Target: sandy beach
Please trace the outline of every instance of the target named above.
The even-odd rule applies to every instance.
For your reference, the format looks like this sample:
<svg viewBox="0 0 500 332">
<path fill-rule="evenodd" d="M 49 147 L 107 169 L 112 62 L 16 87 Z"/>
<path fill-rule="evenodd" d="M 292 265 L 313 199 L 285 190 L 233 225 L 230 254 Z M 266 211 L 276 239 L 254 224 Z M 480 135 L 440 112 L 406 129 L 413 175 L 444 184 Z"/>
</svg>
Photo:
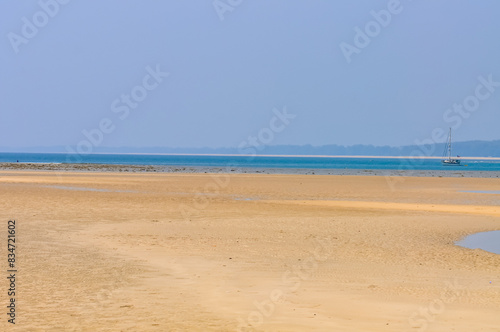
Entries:
<svg viewBox="0 0 500 332">
<path fill-rule="evenodd" d="M 484 177 L 397 176 L 371 175 L 238 174 L 189 172 L 58 171 L 15 170 L 3 168 L 0 172 L 0 218 L 4 226 L 0 233 L 2 271 L 7 271 L 7 220 L 16 219 L 17 261 L 16 326 L 10 325 L 4 312 L 0 325 L 1 331 L 475 331 L 500 331 L 500 256 L 479 249 L 471 250 L 453 244 L 468 234 L 500 229 L 500 196 L 468 192 L 500 189 L 500 178 Z M 0 300 L 6 312 L 8 283 L 3 277 Z"/>
</svg>

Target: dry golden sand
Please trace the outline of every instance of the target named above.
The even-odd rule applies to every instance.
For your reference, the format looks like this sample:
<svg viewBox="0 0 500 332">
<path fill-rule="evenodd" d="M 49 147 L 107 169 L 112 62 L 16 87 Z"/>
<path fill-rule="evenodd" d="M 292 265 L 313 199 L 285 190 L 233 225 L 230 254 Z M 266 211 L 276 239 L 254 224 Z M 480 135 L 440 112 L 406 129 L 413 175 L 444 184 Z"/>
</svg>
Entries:
<svg viewBox="0 0 500 332">
<path fill-rule="evenodd" d="M 6 231 L 8 218 L 17 220 L 17 315 L 15 328 L 9 325 L 5 313 L 1 317 L 0 330 L 33 331 L 417 331 L 500 331 L 500 255 L 455 246 L 453 242 L 470 233 L 500 229 L 500 196 L 461 192 L 465 190 L 499 190 L 500 179 L 411 177 L 389 179 L 373 176 L 255 175 L 74 173 L 66 172 L 0 171 L 0 217 L 4 229 L 0 230 L 1 270 L 6 271 Z M 5 277 L 0 290 L 3 309 L 7 303 L 7 282 Z"/>
</svg>

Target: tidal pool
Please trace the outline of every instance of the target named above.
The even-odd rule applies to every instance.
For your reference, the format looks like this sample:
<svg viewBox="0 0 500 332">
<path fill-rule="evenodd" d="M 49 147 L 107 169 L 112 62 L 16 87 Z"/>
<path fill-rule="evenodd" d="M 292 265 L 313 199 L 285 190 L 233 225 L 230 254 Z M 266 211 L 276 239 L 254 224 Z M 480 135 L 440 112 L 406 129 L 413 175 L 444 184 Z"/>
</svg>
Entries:
<svg viewBox="0 0 500 332">
<path fill-rule="evenodd" d="M 118 190 L 100 189 L 96 188 L 80 187 L 68 186 L 50 185 L 46 185 L 42 187 L 51 188 L 64 190 L 83 191 L 103 192 L 127 192 L 132 193 L 136 191 L 122 190 Z"/>
<path fill-rule="evenodd" d="M 500 191 L 484 190 L 468 190 L 466 191 L 461 191 L 463 192 L 472 193 L 489 194 L 499 194 L 500 196 Z"/>
<path fill-rule="evenodd" d="M 488 232 L 483 232 L 470 235 L 461 240 L 456 243 L 457 245 L 471 249 L 481 249 L 493 253 L 500 254 L 500 231 L 490 231 Z"/>
</svg>

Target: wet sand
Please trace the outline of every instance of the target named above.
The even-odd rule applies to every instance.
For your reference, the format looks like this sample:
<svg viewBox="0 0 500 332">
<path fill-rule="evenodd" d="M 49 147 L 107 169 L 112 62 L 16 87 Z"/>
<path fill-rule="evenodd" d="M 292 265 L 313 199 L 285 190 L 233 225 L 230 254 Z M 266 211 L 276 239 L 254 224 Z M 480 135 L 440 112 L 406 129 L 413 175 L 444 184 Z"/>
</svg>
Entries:
<svg viewBox="0 0 500 332">
<path fill-rule="evenodd" d="M 0 324 L 0 330 L 41 331 L 466 331 L 497 331 L 500 324 L 500 255 L 455 246 L 454 242 L 469 234 L 500 229 L 500 200 L 497 195 L 484 195 L 466 191 L 499 190 L 500 179 L 492 178 L 269 174 L 181 173 L 128 172 L 24 171 L 3 169 L 0 173 L 0 219 L 4 221 L 0 244 L 3 249 L 2 270 L 6 271 L 7 219 L 17 219 L 18 306 L 15 329 L 8 325 L 5 315 Z M 6 281 L 0 300 L 7 304 Z"/>
</svg>

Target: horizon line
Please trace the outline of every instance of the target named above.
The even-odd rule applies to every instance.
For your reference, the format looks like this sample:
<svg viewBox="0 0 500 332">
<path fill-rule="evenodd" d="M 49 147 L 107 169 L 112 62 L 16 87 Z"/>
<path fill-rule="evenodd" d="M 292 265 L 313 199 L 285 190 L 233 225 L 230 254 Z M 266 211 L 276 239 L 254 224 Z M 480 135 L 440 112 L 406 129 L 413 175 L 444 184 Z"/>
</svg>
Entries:
<svg viewBox="0 0 500 332">
<path fill-rule="evenodd" d="M 207 156 L 230 157 L 281 157 L 314 158 L 360 158 L 369 159 L 367 158 L 376 159 L 443 159 L 443 157 L 435 156 L 392 156 L 354 155 L 292 155 L 260 154 L 256 155 L 248 154 L 219 154 L 175 153 L 150 153 L 130 152 L 126 153 L 110 152 L 97 152 L 95 153 L 85 154 L 85 156 L 98 155 L 138 155 L 155 156 L 153 155 L 162 156 Z M 461 156 L 455 158 L 462 160 L 500 160 L 500 157 L 491 157 L 469 156 Z M 4 152 L 0 151 L 0 153 L 24 153 L 55 154 L 80 155 L 77 153 L 55 152 Z"/>
</svg>

